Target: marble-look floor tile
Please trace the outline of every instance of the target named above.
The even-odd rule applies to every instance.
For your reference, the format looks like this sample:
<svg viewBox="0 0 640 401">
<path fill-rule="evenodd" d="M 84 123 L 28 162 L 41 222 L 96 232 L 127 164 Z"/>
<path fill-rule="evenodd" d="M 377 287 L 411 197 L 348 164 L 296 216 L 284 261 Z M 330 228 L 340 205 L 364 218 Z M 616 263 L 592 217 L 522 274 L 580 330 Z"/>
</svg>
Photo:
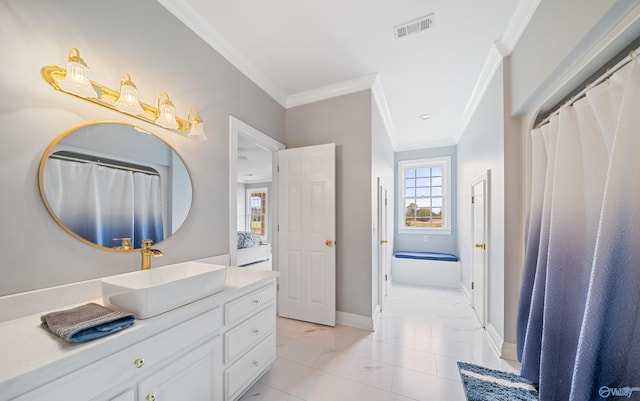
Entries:
<svg viewBox="0 0 640 401">
<path fill-rule="evenodd" d="M 336 352 L 335 349 L 330 348 L 304 341 L 298 339 L 287 337 L 278 337 L 276 344 L 276 352 L 278 357 L 284 359 L 296 362 L 309 367 L 313 366 L 318 357 L 324 354 Z"/>
<path fill-rule="evenodd" d="M 463 388 L 460 382 L 407 369 L 395 367 L 393 381 L 392 392 L 420 401 L 466 401 L 466 399 Z"/>
<path fill-rule="evenodd" d="M 276 320 L 277 358 L 270 370 L 243 396 L 242 401 L 313 401 L 317 400 L 346 401 L 464 401 L 465 397 L 457 365 L 459 360 L 505 371 L 519 372 L 519 363 L 502 360 L 491 345 L 473 310 L 466 302 L 459 290 L 394 284 L 386 300 L 376 332 L 370 332 L 347 326 L 330 327 L 282 318 Z"/>
<path fill-rule="evenodd" d="M 304 401 L 304 400 L 258 382 L 241 397 L 238 401 Z"/>
<path fill-rule="evenodd" d="M 353 382 L 348 382 L 342 390 L 338 401 L 358 401 L 362 400 L 371 401 L 415 401 L 411 399 L 398 394 L 376 388 L 362 384 Z"/>
<path fill-rule="evenodd" d="M 317 369 L 361 383 L 374 387 L 386 390 L 391 390 L 393 371 L 393 366 L 386 363 L 340 352 L 329 354 L 325 354 L 319 357 L 314 366 Z"/>
</svg>

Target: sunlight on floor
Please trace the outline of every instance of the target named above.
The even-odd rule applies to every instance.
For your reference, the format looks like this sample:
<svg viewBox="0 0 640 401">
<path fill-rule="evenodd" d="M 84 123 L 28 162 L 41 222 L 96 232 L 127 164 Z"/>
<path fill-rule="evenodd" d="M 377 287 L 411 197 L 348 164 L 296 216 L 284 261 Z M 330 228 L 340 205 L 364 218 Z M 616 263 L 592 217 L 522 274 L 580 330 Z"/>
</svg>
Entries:
<svg viewBox="0 0 640 401">
<path fill-rule="evenodd" d="M 458 290 L 430 287 L 422 287 L 394 284 L 386 300 L 378 329 L 372 332 L 345 326 L 330 327 L 282 318 L 277 319 L 277 359 L 270 370 L 240 399 L 255 401 L 359 401 L 406 401 L 410 400 L 465 401 L 456 361 L 463 361 L 505 371 L 517 372 L 519 368 L 516 363 L 500 359 L 491 347 L 473 311 Z"/>
</svg>

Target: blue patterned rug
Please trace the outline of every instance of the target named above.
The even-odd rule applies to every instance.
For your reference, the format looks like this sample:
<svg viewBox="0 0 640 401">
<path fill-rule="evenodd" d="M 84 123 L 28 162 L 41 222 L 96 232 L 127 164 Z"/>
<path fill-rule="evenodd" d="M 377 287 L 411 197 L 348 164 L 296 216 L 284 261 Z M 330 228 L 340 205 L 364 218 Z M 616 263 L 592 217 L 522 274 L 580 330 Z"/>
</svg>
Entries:
<svg viewBox="0 0 640 401">
<path fill-rule="evenodd" d="M 515 374 L 499 371 L 468 363 L 458 362 L 459 371 L 463 382 L 466 397 L 468 401 L 538 401 L 538 391 L 536 386 L 530 381 Z"/>
</svg>

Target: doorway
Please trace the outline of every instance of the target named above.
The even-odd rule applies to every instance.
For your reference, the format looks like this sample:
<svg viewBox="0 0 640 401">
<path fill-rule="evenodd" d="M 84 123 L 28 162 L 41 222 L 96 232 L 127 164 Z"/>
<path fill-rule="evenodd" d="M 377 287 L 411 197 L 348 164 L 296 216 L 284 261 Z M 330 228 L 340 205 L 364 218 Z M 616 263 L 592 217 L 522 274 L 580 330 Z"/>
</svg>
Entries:
<svg viewBox="0 0 640 401">
<path fill-rule="evenodd" d="M 391 283 L 390 266 L 390 246 L 389 241 L 390 235 L 388 229 L 388 186 L 378 177 L 378 255 L 378 302 L 379 312 L 382 312 L 385 298 L 388 294 Z"/>
<path fill-rule="evenodd" d="M 277 187 L 277 175 L 272 174 L 277 164 L 277 152 L 286 146 L 233 116 L 229 116 L 230 152 L 229 165 L 229 247 L 230 265 L 234 266 L 238 264 L 238 231 L 252 231 L 252 221 L 258 218 L 252 213 L 249 194 L 259 189 L 268 188 L 258 193 L 264 193 L 265 212 L 258 236 L 264 244 L 263 249 L 269 248 L 270 265 L 277 270 L 277 253 L 272 251 L 276 246 L 277 239 L 274 233 L 274 228 L 270 221 L 277 221 L 277 191 L 267 189 Z M 255 249 L 250 252 L 243 252 L 248 255 L 240 259 L 243 264 L 264 259 L 266 254 L 261 250 Z"/>
<path fill-rule="evenodd" d="M 472 305 L 483 328 L 486 325 L 487 285 L 488 267 L 489 269 L 488 244 L 487 244 L 489 229 L 488 220 L 489 208 L 489 185 L 490 171 L 488 169 L 471 181 L 472 202 L 471 215 L 472 236 L 473 240 L 472 259 L 473 263 L 471 288 L 472 294 Z"/>
</svg>

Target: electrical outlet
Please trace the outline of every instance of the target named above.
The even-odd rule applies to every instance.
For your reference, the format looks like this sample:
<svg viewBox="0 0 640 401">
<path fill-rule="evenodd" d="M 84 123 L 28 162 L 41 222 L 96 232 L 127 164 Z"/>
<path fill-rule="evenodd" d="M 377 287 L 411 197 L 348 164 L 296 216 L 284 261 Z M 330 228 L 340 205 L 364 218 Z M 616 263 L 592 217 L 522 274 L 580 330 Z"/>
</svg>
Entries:
<svg viewBox="0 0 640 401">
<path fill-rule="evenodd" d="M 423 237 L 423 241 L 426 242 L 430 241 L 429 240 L 429 236 L 425 235 Z"/>
</svg>

